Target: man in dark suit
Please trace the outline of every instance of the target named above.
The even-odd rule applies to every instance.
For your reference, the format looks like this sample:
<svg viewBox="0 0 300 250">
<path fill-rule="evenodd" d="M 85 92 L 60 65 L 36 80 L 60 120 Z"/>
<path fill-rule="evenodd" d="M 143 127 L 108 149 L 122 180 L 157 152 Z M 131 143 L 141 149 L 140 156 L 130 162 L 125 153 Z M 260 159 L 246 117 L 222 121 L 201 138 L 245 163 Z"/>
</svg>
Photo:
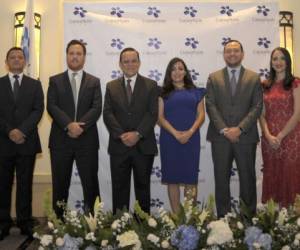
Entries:
<svg viewBox="0 0 300 250">
<path fill-rule="evenodd" d="M 9 230 L 12 225 L 12 220 L 10 215 L 11 205 L 11 196 L 14 174 L 16 170 L 17 187 L 16 188 L 16 206 L 17 224 L 21 230 L 21 234 L 32 236 L 32 229 L 33 225 L 32 216 L 32 183 L 36 154 L 41 152 L 41 146 L 37 126 L 42 116 L 44 108 L 44 97 L 42 87 L 40 82 L 25 75 L 23 72 L 26 62 L 24 53 L 22 49 L 17 47 L 13 47 L 7 52 L 6 59 L 6 63 L 9 73 L 0 79 L 0 241 L 9 234 Z"/>
<path fill-rule="evenodd" d="M 244 68 L 241 64 L 244 54 L 242 45 L 239 41 L 231 40 L 224 47 L 224 59 L 227 66 L 224 68 L 209 75 L 207 86 L 206 106 L 208 115 L 210 120 L 207 136 L 207 140 L 211 141 L 212 151 L 212 155 L 214 166 L 216 203 L 218 216 L 222 217 L 231 210 L 230 193 L 230 177 L 233 160 L 235 160 L 238 170 L 240 185 L 240 198 L 248 207 L 251 213 L 255 213 L 257 200 L 256 189 L 256 176 L 255 169 L 256 147 L 259 140 L 257 126 L 257 120 L 261 113 L 262 109 L 262 92 L 259 75 L 249 70 Z"/>
<path fill-rule="evenodd" d="M 117 209 L 129 208 L 131 173 L 133 169 L 135 193 L 136 197 L 143 211 L 150 212 L 150 179 L 154 157 L 157 152 L 157 148 L 154 130 L 158 114 L 158 98 L 157 83 L 154 81 L 138 74 L 140 63 L 139 52 L 132 48 L 125 48 L 120 55 L 119 65 L 125 76 L 107 83 L 104 106 L 103 117 L 110 134 L 108 151 L 110 155 L 111 176 L 112 180 L 113 208 L 115 214 Z"/>
<path fill-rule="evenodd" d="M 75 160 L 83 189 L 84 203 L 84 208 L 85 212 L 91 212 L 96 198 L 99 194 L 98 173 L 98 155 L 99 143 L 97 125 L 96 123 L 101 114 L 102 102 L 100 83 L 99 79 L 83 71 L 83 67 L 85 62 L 86 50 L 84 44 L 77 40 L 73 40 L 68 43 L 66 50 L 67 62 L 68 70 L 60 74 L 50 77 L 47 98 L 47 110 L 53 120 L 49 140 L 53 188 L 53 207 L 58 217 L 62 219 L 63 211 L 57 204 L 58 201 L 62 201 L 67 202 L 69 193 L 73 162 Z"/>
</svg>

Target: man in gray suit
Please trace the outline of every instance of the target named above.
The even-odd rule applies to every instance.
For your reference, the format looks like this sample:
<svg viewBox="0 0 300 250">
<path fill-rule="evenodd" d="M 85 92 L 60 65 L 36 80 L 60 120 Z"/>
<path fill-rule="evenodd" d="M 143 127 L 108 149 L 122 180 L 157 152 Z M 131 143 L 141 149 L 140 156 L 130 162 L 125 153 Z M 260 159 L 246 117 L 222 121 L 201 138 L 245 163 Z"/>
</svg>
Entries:
<svg viewBox="0 0 300 250">
<path fill-rule="evenodd" d="M 129 208 L 131 173 L 133 169 L 135 193 L 136 197 L 143 211 L 150 212 L 150 179 L 154 157 L 157 152 L 157 147 L 155 138 L 154 129 L 158 116 L 158 91 L 156 82 L 148 78 L 141 76 L 138 72 L 140 65 L 139 52 L 132 48 L 125 48 L 120 55 L 119 65 L 125 76 L 107 83 L 103 114 L 104 121 L 108 129 L 110 134 L 108 151 L 110 155 L 110 161 L 112 182 L 113 210 L 115 214 L 117 209 Z"/>
<path fill-rule="evenodd" d="M 223 57 L 227 66 L 224 68 L 209 75 L 207 86 L 206 106 L 208 115 L 210 120 L 207 136 L 207 140 L 211 141 L 213 163 L 214 163 L 215 188 L 216 204 L 218 217 L 222 217 L 231 211 L 230 192 L 230 177 L 233 160 L 235 160 L 238 171 L 240 183 L 240 198 L 247 206 L 250 212 L 254 214 L 256 210 L 257 195 L 256 194 L 256 176 L 255 169 L 256 147 L 259 140 L 257 125 L 257 120 L 261 113 L 262 109 L 262 92 L 259 75 L 245 68 L 241 65 L 244 55 L 242 44 L 236 40 L 230 40 L 224 47 Z"/>
</svg>

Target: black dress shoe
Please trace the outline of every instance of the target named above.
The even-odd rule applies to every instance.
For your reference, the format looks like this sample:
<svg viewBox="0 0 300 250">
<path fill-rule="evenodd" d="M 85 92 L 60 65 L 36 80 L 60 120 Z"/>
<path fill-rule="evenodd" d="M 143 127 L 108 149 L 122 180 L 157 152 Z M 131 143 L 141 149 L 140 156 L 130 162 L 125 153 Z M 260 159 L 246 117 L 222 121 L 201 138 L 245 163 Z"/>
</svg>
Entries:
<svg viewBox="0 0 300 250">
<path fill-rule="evenodd" d="M 0 229 L 0 241 L 2 241 L 5 237 L 9 235 L 9 228 L 2 228 L 4 229 Z"/>
<path fill-rule="evenodd" d="M 26 226 L 21 226 L 20 228 L 22 236 L 23 235 L 25 235 L 29 237 L 33 237 L 33 231 L 32 227 Z"/>
</svg>

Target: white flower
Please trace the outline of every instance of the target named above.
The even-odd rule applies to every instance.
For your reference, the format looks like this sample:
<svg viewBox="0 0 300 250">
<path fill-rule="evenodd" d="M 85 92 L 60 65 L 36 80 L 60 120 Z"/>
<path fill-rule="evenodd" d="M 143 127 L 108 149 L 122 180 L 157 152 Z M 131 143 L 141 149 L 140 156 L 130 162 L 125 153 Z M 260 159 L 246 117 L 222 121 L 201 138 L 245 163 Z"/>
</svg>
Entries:
<svg viewBox="0 0 300 250">
<path fill-rule="evenodd" d="M 166 240 L 165 240 L 161 242 L 161 247 L 165 249 L 169 248 L 170 245 L 168 241 Z"/>
<path fill-rule="evenodd" d="M 207 240 L 207 244 L 210 245 L 220 245 L 230 241 L 233 240 L 233 234 L 228 224 L 221 220 L 217 220 L 219 221 L 214 221 L 210 223 L 209 222 L 208 228 L 212 230 L 209 233 Z"/>
<path fill-rule="evenodd" d="M 295 239 L 293 243 L 295 246 L 299 246 L 300 242 L 298 239 Z"/>
<path fill-rule="evenodd" d="M 38 250 L 44 250 L 45 248 L 41 246 L 39 246 Z"/>
<path fill-rule="evenodd" d="M 70 213 L 71 217 L 77 217 L 77 211 L 76 210 L 72 210 Z"/>
<path fill-rule="evenodd" d="M 295 239 L 300 240 L 300 233 L 298 233 L 295 235 Z"/>
<path fill-rule="evenodd" d="M 286 245 L 282 247 L 281 250 L 290 250 L 291 248 L 287 245 Z"/>
<path fill-rule="evenodd" d="M 204 208 L 198 218 L 199 220 L 199 224 L 202 225 L 203 225 L 204 222 L 209 214 L 210 213 L 206 210 Z"/>
<path fill-rule="evenodd" d="M 131 215 L 129 213 L 125 212 L 123 215 L 127 220 L 131 218 Z"/>
<path fill-rule="evenodd" d="M 94 232 L 91 232 L 89 233 L 85 236 L 86 241 L 87 240 L 97 241 L 96 240 L 96 239 L 94 235 Z"/>
<path fill-rule="evenodd" d="M 106 247 L 108 244 L 108 240 L 102 240 L 101 242 L 101 246 L 104 247 Z"/>
<path fill-rule="evenodd" d="M 259 220 L 258 218 L 254 217 L 252 218 L 252 222 L 255 226 Z"/>
<path fill-rule="evenodd" d="M 115 230 L 119 227 L 120 227 L 120 220 L 118 219 L 114 221 L 113 222 L 111 226 L 112 229 Z"/>
<path fill-rule="evenodd" d="M 52 222 L 48 221 L 48 225 L 49 229 L 53 230 L 54 228 L 54 224 Z"/>
<path fill-rule="evenodd" d="M 40 240 L 41 245 L 45 247 L 50 245 L 51 244 L 53 240 L 53 236 L 51 235 L 46 234 L 42 236 L 41 241 Z"/>
<path fill-rule="evenodd" d="M 157 223 L 155 219 L 151 217 L 148 219 L 148 225 L 151 227 L 155 228 L 157 225 Z"/>
<path fill-rule="evenodd" d="M 119 242 L 118 246 L 122 248 L 127 246 L 134 245 L 133 249 L 140 249 L 141 245 L 141 241 L 140 243 L 138 236 L 133 230 L 130 230 L 122 234 L 117 236 L 117 241 L 119 241 Z"/>
<path fill-rule="evenodd" d="M 153 234 L 148 234 L 147 239 L 148 240 L 155 244 L 157 244 L 159 242 L 160 238 Z"/>
<path fill-rule="evenodd" d="M 40 239 L 40 235 L 36 232 L 34 232 L 33 237 L 37 239 Z"/>
<path fill-rule="evenodd" d="M 283 225 L 284 222 L 287 217 L 288 213 L 286 208 L 282 208 L 279 213 L 278 218 L 278 223 L 279 225 Z"/>
<path fill-rule="evenodd" d="M 243 230 L 244 228 L 243 224 L 239 221 L 238 220 L 237 225 L 238 229 Z"/>
<path fill-rule="evenodd" d="M 257 210 L 260 211 L 264 211 L 265 209 L 265 208 L 264 204 L 260 203 L 258 203 L 257 206 Z"/>
<path fill-rule="evenodd" d="M 300 216 L 297 220 L 297 224 L 300 228 Z"/>
<path fill-rule="evenodd" d="M 261 247 L 261 245 L 259 243 L 255 242 L 254 241 L 253 246 L 255 249 L 260 249 Z"/>
<path fill-rule="evenodd" d="M 55 240 L 57 241 L 55 242 L 58 247 L 59 245 L 59 247 L 64 245 L 64 241 L 63 238 L 59 237 Z"/>
</svg>

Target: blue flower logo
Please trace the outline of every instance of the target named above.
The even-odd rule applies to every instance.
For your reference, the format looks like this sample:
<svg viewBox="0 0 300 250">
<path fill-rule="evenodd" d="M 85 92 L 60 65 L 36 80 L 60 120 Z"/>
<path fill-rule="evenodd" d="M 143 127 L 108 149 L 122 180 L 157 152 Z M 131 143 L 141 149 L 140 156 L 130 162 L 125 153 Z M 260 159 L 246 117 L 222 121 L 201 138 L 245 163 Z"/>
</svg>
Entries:
<svg viewBox="0 0 300 250">
<path fill-rule="evenodd" d="M 113 16 L 118 16 L 116 17 L 121 18 L 122 16 L 123 13 L 124 15 L 124 11 L 119 7 L 112 7 L 111 10 L 110 14 Z"/>
<path fill-rule="evenodd" d="M 233 14 L 234 10 L 228 6 L 221 6 L 220 14 L 221 13 L 223 15 L 227 14 L 225 15 L 229 16 L 232 16 L 232 12 Z"/>
<path fill-rule="evenodd" d="M 154 175 L 158 178 L 160 178 L 162 174 L 161 175 L 161 170 L 159 166 L 156 166 L 152 168 L 151 176 L 152 175 Z"/>
<path fill-rule="evenodd" d="M 161 79 L 162 75 L 162 73 L 161 73 L 156 69 L 154 70 L 150 70 L 148 76 L 150 78 L 156 81 L 159 81 Z"/>
<path fill-rule="evenodd" d="M 150 47 L 154 47 L 155 49 L 159 49 L 161 44 L 163 43 L 157 39 L 159 38 L 149 38 L 148 41 L 147 45 Z"/>
<path fill-rule="evenodd" d="M 237 174 L 237 167 L 232 167 L 231 170 L 231 176 L 236 176 Z"/>
<path fill-rule="evenodd" d="M 186 6 L 184 10 L 184 14 L 186 15 L 190 15 L 190 17 L 195 17 L 197 12 L 197 10 L 192 6 Z"/>
<path fill-rule="evenodd" d="M 160 134 L 159 133 L 155 133 L 156 144 L 159 145 L 159 138 Z"/>
<path fill-rule="evenodd" d="M 73 9 L 75 9 L 73 13 L 74 15 L 78 15 L 82 18 L 85 17 L 85 13 L 86 13 L 88 12 L 84 9 L 82 8 L 84 7 L 76 7 Z"/>
<path fill-rule="evenodd" d="M 112 70 L 111 75 L 111 79 L 115 79 L 119 78 L 123 75 L 121 71 L 119 70 Z"/>
<path fill-rule="evenodd" d="M 114 39 L 112 39 L 111 42 L 111 47 L 116 48 L 119 50 L 121 50 L 125 44 L 125 43 L 118 38 Z"/>
<path fill-rule="evenodd" d="M 263 38 L 258 38 L 258 42 L 257 43 L 260 47 L 269 48 L 269 47 L 271 43 L 272 42 L 265 37 L 261 37 Z"/>
<path fill-rule="evenodd" d="M 189 72 L 193 81 L 197 81 L 200 74 L 194 69 L 190 69 L 192 70 L 189 70 Z"/>
<path fill-rule="evenodd" d="M 231 197 L 230 199 L 231 207 L 234 208 L 235 211 L 238 211 L 239 209 L 239 200 L 237 198 Z"/>
<path fill-rule="evenodd" d="M 223 37 L 222 40 L 221 44 L 223 45 L 221 46 L 225 46 L 227 42 L 228 42 L 232 39 L 229 37 Z"/>
<path fill-rule="evenodd" d="M 74 176 L 78 177 L 79 175 L 78 168 L 76 167 L 74 167 Z"/>
<path fill-rule="evenodd" d="M 164 203 L 162 200 L 161 202 L 159 198 L 154 199 L 156 198 L 151 198 L 150 205 L 152 207 L 160 208 L 161 207 L 165 204 Z"/>
<path fill-rule="evenodd" d="M 83 45 L 87 46 L 88 45 L 87 42 L 86 43 L 83 39 L 79 39 L 79 40 Z"/>
<path fill-rule="evenodd" d="M 264 5 L 260 6 L 257 6 L 257 13 L 260 14 L 265 15 L 263 16 L 268 16 L 268 12 L 270 12 L 270 9 L 268 8 Z"/>
<path fill-rule="evenodd" d="M 84 201 L 82 200 L 76 200 L 75 203 L 75 207 L 78 212 L 80 212 L 84 211 Z"/>
<path fill-rule="evenodd" d="M 151 16 L 155 16 L 153 17 L 158 18 L 160 13 L 162 12 L 156 7 L 148 7 L 147 15 Z"/>
<path fill-rule="evenodd" d="M 192 47 L 194 49 L 196 49 L 199 43 L 194 37 L 190 37 L 192 38 L 186 38 L 185 44 L 188 48 L 189 46 Z"/>
<path fill-rule="evenodd" d="M 270 74 L 269 70 L 266 68 L 262 69 L 259 69 L 259 73 L 260 77 L 264 77 L 265 79 L 269 78 Z"/>
</svg>

